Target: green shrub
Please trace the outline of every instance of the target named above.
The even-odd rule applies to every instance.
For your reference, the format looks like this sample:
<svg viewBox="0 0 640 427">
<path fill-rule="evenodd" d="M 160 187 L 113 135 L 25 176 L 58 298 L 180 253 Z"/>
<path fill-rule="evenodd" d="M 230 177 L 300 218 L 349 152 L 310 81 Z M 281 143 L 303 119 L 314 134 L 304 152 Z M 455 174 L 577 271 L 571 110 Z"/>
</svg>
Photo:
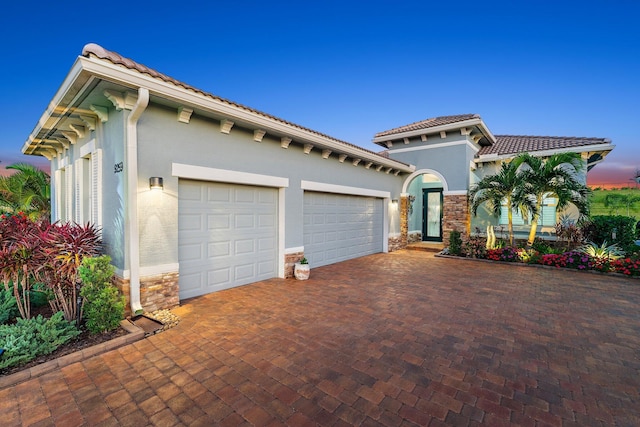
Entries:
<svg viewBox="0 0 640 427">
<path fill-rule="evenodd" d="M 4 349 L 4 353 L 0 357 L 0 369 L 18 365 L 28 362 L 39 356 L 51 353 L 63 344 L 77 336 L 80 332 L 69 322 L 65 320 L 62 312 L 58 312 L 48 319 L 43 318 L 42 315 L 29 319 L 18 318 L 16 324 L 10 325 L 0 325 L 0 348 Z"/>
<path fill-rule="evenodd" d="M 450 232 L 449 254 L 459 256 L 462 252 L 462 243 L 461 234 L 458 230 L 454 230 Z"/>
<path fill-rule="evenodd" d="M 16 318 L 19 314 L 17 302 L 11 290 L 2 289 L 0 292 L 0 324 L 5 324 L 10 320 Z"/>
<path fill-rule="evenodd" d="M 591 217 L 590 221 L 583 228 L 583 232 L 587 240 L 595 243 L 600 246 L 606 241 L 612 244 L 616 244 L 626 252 L 630 252 L 634 249 L 635 243 L 634 244 L 636 231 L 635 228 L 636 222 L 634 218 L 617 215 L 602 215 Z"/>
<path fill-rule="evenodd" d="M 84 284 L 80 293 L 84 299 L 83 316 L 86 320 L 87 329 L 92 333 L 100 333 L 116 329 L 124 317 L 124 298 L 112 283 L 114 267 L 110 265 L 111 257 L 104 255 L 96 258 L 84 258 L 78 270 L 79 276 Z"/>
<path fill-rule="evenodd" d="M 30 302 L 33 307 L 38 307 L 43 306 L 48 304 L 50 299 L 53 299 L 53 295 L 50 289 L 49 289 L 42 283 L 37 283 L 32 286 L 30 293 Z"/>
</svg>

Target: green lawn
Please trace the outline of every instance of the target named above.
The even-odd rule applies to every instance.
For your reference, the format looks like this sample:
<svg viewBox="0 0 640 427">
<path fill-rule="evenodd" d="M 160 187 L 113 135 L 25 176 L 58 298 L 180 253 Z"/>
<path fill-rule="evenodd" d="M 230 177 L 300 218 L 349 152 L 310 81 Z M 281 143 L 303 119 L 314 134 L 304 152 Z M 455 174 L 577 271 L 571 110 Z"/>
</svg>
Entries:
<svg viewBox="0 0 640 427">
<path fill-rule="evenodd" d="M 632 188 L 606 190 L 602 189 L 594 189 L 591 198 L 591 215 L 621 215 L 633 217 L 640 221 L 640 188 L 630 187 Z M 637 198 L 638 200 L 628 206 L 626 203 L 619 203 L 613 206 L 605 207 L 605 199 L 608 195 L 619 195 L 631 198 Z"/>
</svg>

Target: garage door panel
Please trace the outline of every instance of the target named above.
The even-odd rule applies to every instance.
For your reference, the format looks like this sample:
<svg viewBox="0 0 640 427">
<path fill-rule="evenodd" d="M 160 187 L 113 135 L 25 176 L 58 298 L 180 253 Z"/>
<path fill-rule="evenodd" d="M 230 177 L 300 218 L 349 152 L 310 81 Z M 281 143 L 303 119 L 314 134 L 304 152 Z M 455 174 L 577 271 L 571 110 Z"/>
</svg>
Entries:
<svg viewBox="0 0 640 427">
<path fill-rule="evenodd" d="M 179 189 L 179 250 L 180 272 L 180 299 L 188 298 L 277 276 L 277 189 L 218 183 L 180 180 Z M 199 194 L 199 198 L 195 199 L 194 194 Z M 206 223 L 206 229 L 200 225 Z"/>
<path fill-rule="evenodd" d="M 312 192 L 305 192 L 304 199 L 304 219 L 303 223 L 305 254 L 313 266 L 325 265 L 365 255 L 382 251 L 382 225 L 383 217 L 382 200 L 368 197 Z"/>
<path fill-rule="evenodd" d="M 209 258 L 223 257 L 231 255 L 231 249 L 230 242 L 226 241 L 221 242 L 213 242 L 208 244 L 208 254 Z"/>
<path fill-rule="evenodd" d="M 207 225 L 208 230 L 231 230 L 232 219 L 231 215 L 227 214 L 211 214 L 207 216 Z"/>
</svg>

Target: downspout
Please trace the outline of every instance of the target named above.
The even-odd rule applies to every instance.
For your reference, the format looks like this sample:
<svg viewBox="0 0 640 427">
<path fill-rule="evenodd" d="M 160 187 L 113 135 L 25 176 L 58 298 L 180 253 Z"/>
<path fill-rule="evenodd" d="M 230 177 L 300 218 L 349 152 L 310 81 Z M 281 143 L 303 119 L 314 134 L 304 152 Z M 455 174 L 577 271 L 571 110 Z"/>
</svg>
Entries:
<svg viewBox="0 0 640 427">
<path fill-rule="evenodd" d="M 138 172 L 137 149 L 137 123 L 140 117 L 147 107 L 149 102 L 149 93 L 148 89 L 142 87 L 138 89 L 138 98 L 129 115 L 128 114 L 126 133 L 127 137 L 126 158 L 127 181 L 126 185 L 127 191 L 128 208 L 126 211 L 126 230 L 129 237 L 129 258 L 130 280 L 130 305 L 132 315 L 138 315 L 143 313 L 143 309 L 140 301 L 140 285 L 139 268 L 140 260 L 138 212 Z"/>
</svg>

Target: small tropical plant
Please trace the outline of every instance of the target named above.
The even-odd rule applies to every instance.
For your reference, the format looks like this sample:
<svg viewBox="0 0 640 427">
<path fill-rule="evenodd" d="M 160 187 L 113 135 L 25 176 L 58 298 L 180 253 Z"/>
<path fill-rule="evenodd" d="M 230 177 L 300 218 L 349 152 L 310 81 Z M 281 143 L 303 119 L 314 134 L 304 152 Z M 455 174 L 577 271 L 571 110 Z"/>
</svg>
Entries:
<svg viewBox="0 0 640 427">
<path fill-rule="evenodd" d="M 308 264 L 308 260 L 304 257 L 299 261 L 299 264 L 303 264 L 304 265 Z"/>
<path fill-rule="evenodd" d="M 49 220 L 50 216 L 50 178 L 48 174 L 29 164 L 23 163 L 17 163 L 6 167 L 17 172 L 8 176 L 0 176 L 0 213 L 11 214 L 16 214 L 22 212 L 31 219 L 35 221 L 44 220 Z"/>
<path fill-rule="evenodd" d="M 83 316 L 86 320 L 86 327 L 90 332 L 95 334 L 116 329 L 124 317 L 124 298 L 112 283 L 114 271 L 114 267 L 110 265 L 111 257 L 104 255 L 93 258 L 85 257 L 78 269 L 78 274 L 83 284 L 80 294 L 83 298 Z"/>
<path fill-rule="evenodd" d="M 470 235 L 464 246 L 464 250 L 467 256 L 474 258 L 485 258 L 486 254 L 486 239 L 479 235 L 480 234 Z M 480 231 L 476 229 L 477 234 Z"/>
<path fill-rule="evenodd" d="M 10 320 L 14 319 L 19 313 L 17 302 L 12 292 L 9 290 L 2 289 L 0 292 L 0 324 L 6 323 Z"/>
<path fill-rule="evenodd" d="M 462 254 L 462 242 L 461 233 L 455 229 L 450 232 L 449 253 L 452 255 L 458 256 Z"/>
<path fill-rule="evenodd" d="M 617 244 L 608 245 L 605 240 L 601 245 L 591 242 L 589 242 L 578 249 L 578 251 L 589 255 L 592 261 L 592 268 L 599 271 L 607 271 L 611 270 L 610 261 L 623 257 L 625 253 Z"/>
</svg>

